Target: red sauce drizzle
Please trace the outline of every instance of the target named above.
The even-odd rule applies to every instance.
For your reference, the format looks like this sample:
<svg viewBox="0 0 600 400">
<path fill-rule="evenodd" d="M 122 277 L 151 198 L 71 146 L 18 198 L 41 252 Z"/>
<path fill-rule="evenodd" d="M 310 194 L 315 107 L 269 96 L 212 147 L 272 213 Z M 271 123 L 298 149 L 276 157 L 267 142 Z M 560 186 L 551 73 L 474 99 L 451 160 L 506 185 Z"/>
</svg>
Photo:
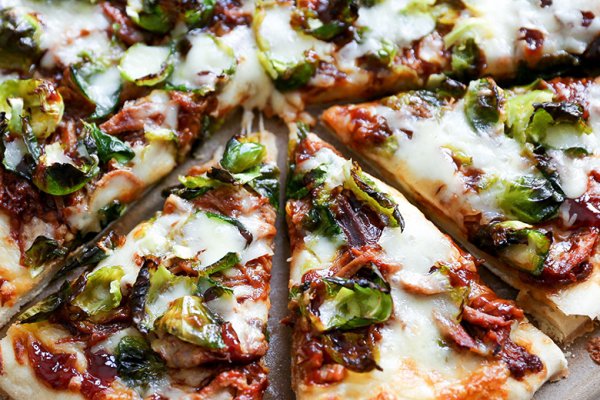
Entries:
<svg viewBox="0 0 600 400">
<path fill-rule="evenodd" d="M 75 378 L 81 382 L 80 391 L 83 396 L 87 399 L 94 399 L 96 395 L 107 390 L 116 377 L 116 362 L 113 356 L 101 351 L 94 353 L 86 350 L 86 356 L 88 363 L 88 371 L 81 373 L 76 368 L 76 357 L 74 354 L 60 353 L 53 353 L 46 348 L 43 344 L 35 340 L 31 340 L 27 350 L 29 359 L 36 376 L 48 386 L 56 390 L 65 390 L 70 389 L 71 381 Z"/>
</svg>

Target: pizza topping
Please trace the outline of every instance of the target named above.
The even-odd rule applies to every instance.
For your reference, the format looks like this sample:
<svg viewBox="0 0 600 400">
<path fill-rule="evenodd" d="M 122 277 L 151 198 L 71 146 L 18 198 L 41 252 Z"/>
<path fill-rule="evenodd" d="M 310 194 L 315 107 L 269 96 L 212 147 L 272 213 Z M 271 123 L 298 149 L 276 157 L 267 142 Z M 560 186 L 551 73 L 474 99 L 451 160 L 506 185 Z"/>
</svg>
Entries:
<svg viewBox="0 0 600 400">
<path fill-rule="evenodd" d="M 37 236 L 31 246 L 26 250 L 23 264 L 31 268 L 36 268 L 51 260 L 65 256 L 67 253 L 68 249 L 60 245 L 56 240 L 43 236 Z"/>
<path fill-rule="evenodd" d="M 235 72 L 237 65 L 237 61 L 233 49 L 226 44 L 219 38 L 204 32 L 190 32 L 178 45 L 180 51 L 173 55 L 174 61 L 173 71 L 167 81 L 170 89 L 185 91 L 191 91 L 202 96 L 208 93 L 218 90 Z"/>
<path fill-rule="evenodd" d="M 26 80 L 6 80 L 0 84 L 0 111 L 4 112 L 9 122 L 9 130 L 14 134 L 21 134 L 23 127 L 22 119 L 27 120 L 31 127 L 31 131 L 36 138 L 41 140 L 47 138 L 56 128 L 63 118 L 64 108 L 63 100 L 61 96 L 49 81 L 34 79 L 28 79 Z"/>
<path fill-rule="evenodd" d="M 155 323 L 155 328 L 159 331 L 163 331 L 179 338 L 184 341 L 192 343 L 208 349 L 221 349 L 225 347 L 225 343 L 222 336 L 222 328 L 218 320 L 214 315 L 204 304 L 201 298 L 196 296 L 185 296 L 177 299 L 171 303 L 166 311 Z"/>
<path fill-rule="evenodd" d="M 460 304 L 460 311 L 457 321 L 452 320 L 438 312 L 435 317 L 437 323 L 447 339 L 459 346 L 486 357 L 499 358 L 505 362 L 512 376 L 520 380 L 528 373 L 540 372 L 544 367 L 539 357 L 533 354 L 510 338 L 510 334 L 514 321 L 521 321 L 525 314 L 510 301 L 499 299 L 487 288 L 480 284 L 475 271 L 461 266 L 455 266 L 437 265 L 432 271 L 439 271 L 448 277 L 454 291 L 458 291 L 461 296 L 454 295 L 454 300 Z"/>
<path fill-rule="evenodd" d="M 246 186 L 269 200 L 272 205 L 277 206 L 278 192 L 278 183 L 276 178 L 279 170 L 270 163 L 265 163 L 266 149 L 263 145 L 254 140 L 257 138 L 236 136 L 229 140 L 227 144 L 219 166 L 213 167 L 205 174 L 178 178 L 182 184 L 168 189 L 164 193 L 172 193 L 186 199 L 196 199 L 214 189 L 229 185 L 238 186 Z"/>
<path fill-rule="evenodd" d="M 319 282 L 311 282 L 309 290 L 302 293 L 299 300 L 301 307 L 305 307 L 314 328 L 319 332 L 325 332 L 338 329 L 347 330 L 384 322 L 391 316 L 392 308 L 392 301 L 388 286 L 375 268 L 370 279 L 364 278 L 351 279 L 338 277 L 328 277 Z"/>
<path fill-rule="evenodd" d="M 144 338 L 137 336 L 125 336 L 119 342 L 116 348 L 116 362 L 118 375 L 129 387 L 140 387 L 144 388 L 163 377 L 165 372 L 165 364 L 158 354 L 154 353 Z"/>
<path fill-rule="evenodd" d="M 348 36 L 352 31 L 351 29 L 358 16 L 358 4 L 351 0 L 335 0 L 333 1 L 320 1 L 308 2 L 308 7 L 298 10 L 297 16 L 301 27 L 309 34 L 320 40 L 329 41 L 334 40 L 338 41 L 340 36 Z"/>
<path fill-rule="evenodd" d="M 75 354 L 53 352 L 40 342 L 29 336 L 27 350 L 28 358 L 36 376 L 45 384 L 54 390 L 64 390 L 77 388 L 86 399 L 93 399 L 98 395 L 109 391 L 112 383 L 116 377 L 116 366 L 113 357 L 105 353 L 96 353 L 86 352 L 88 367 L 87 372 L 80 372 L 77 368 L 77 358 Z"/>
<path fill-rule="evenodd" d="M 277 89 L 284 91 L 288 90 L 297 89 L 305 85 L 312 77 L 316 70 L 316 65 L 321 58 L 327 56 L 333 49 L 330 44 L 302 32 L 294 30 L 291 24 L 293 8 L 285 5 L 275 4 L 258 8 L 253 20 L 254 27 L 257 37 L 257 43 L 260 50 L 260 59 L 261 63 L 274 82 Z"/>
<path fill-rule="evenodd" d="M 164 81 L 172 71 L 173 65 L 169 62 L 172 51 L 168 46 L 148 46 L 144 44 L 138 43 L 127 49 L 121 59 L 119 67 L 122 76 L 127 80 L 133 82 L 139 86 L 154 86 Z"/>
<path fill-rule="evenodd" d="M 550 286 L 563 285 L 569 284 L 583 280 L 589 276 L 592 270 L 592 267 L 589 261 L 593 254 L 599 235 L 597 228 L 581 228 L 581 229 L 568 233 L 566 237 L 555 240 L 549 250 L 549 253 L 544 268 L 539 276 L 535 277 L 526 277 L 526 281 L 529 281 Z"/>
<path fill-rule="evenodd" d="M 555 216 L 561 204 L 564 200 L 564 195 L 556 191 L 548 180 L 540 177 L 536 177 L 524 176 L 513 182 L 507 182 L 504 187 L 504 191 L 499 198 L 499 205 L 502 209 L 509 217 L 516 218 L 526 223 L 539 223 Z"/>
<path fill-rule="evenodd" d="M 100 313 L 112 310 L 120 305 L 122 297 L 120 286 L 120 281 L 125 273 L 122 267 L 117 266 L 105 267 L 94 271 L 85 276 L 85 286 L 81 292 L 72 300 L 72 304 L 77 306 L 91 316 L 94 316 Z"/>
<path fill-rule="evenodd" d="M 126 10 L 128 16 L 140 27 L 151 32 L 158 33 L 167 33 L 173 26 L 174 22 L 168 12 L 163 3 L 153 0 L 128 0 Z"/>
<path fill-rule="evenodd" d="M 81 62 L 71 65 L 69 70 L 70 76 L 76 87 L 87 101 L 93 105 L 94 110 L 90 117 L 92 119 L 98 119 L 106 117 L 115 110 L 119 101 L 122 87 L 121 75 L 117 66 L 102 60 L 82 60 Z"/>
<path fill-rule="evenodd" d="M 42 31 L 39 20 L 33 15 L 24 11 L 22 8 L 17 7 L 13 8 L 6 8 L 0 11 L 0 50 L 0 66 L 3 68 L 9 68 L 26 69 L 38 59 L 41 55 L 40 39 Z"/>
<path fill-rule="evenodd" d="M 505 221 L 503 222 L 495 222 L 480 229 L 471 240 L 484 249 L 505 258 L 517 267 L 533 275 L 541 275 L 552 243 L 552 237 L 545 233 L 519 221 Z"/>
<path fill-rule="evenodd" d="M 93 142 L 87 141 L 86 145 L 89 151 L 97 153 L 99 159 L 102 163 L 106 163 L 113 159 L 120 163 L 124 163 L 134 158 L 135 154 L 131 147 L 123 141 L 112 135 L 107 134 L 93 123 L 84 123 L 84 126 Z"/>
<path fill-rule="evenodd" d="M 467 119 L 475 130 L 481 133 L 486 132 L 498 123 L 503 113 L 504 101 L 503 91 L 497 86 L 493 80 L 489 79 L 481 79 L 470 84 L 465 96 L 465 112 Z"/>
</svg>

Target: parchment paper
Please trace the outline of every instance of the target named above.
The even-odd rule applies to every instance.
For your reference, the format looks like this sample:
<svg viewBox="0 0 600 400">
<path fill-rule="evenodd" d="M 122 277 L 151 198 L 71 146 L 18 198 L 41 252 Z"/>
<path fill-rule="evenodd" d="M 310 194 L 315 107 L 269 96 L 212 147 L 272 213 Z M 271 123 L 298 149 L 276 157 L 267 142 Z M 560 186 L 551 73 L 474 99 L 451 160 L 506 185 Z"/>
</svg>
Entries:
<svg viewBox="0 0 600 400">
<path fill-rule="evenodd" d="M 271 308 L 269 320 L 270 340 L 270 347 L 265 360 L 270 370 L 270 386 L 265 397 L 266 400 L 293 400 L 294 396 L 290 386 L 290 329 L 280 323 L 287 313 L 289 265 L 287 261 L 289 254 L 288 236 L 283 215 L 284 205 L 283 186 L 282 184 L 281 205 L 277 223 L 278 232 L 275 243 L 271 283 Z M 156 211 L 161 209 L 164 200 L 160 193 L 166 187 L 177 183 L 177 177 L 185 172 L 192 166 L 211 159 L 216 149 L 225 144 L 229 137 L 241 129 L 241 113 L 237 113 L 228 118 L 220 130 L 195 151 L 194 157 L 186 161 L 134 204 L 129 206 L 128 210 L 124 216 L 105 230 L 113 230 L 125 234 L 141 221 L 149 217 Z M 600 367 L 591 360 L 585 349 L 588 336 L 581 338 L 565 350 L 570 368 L 570 376 L 558 382 L 546 384 L 535 396 L 535 400 L 600 400 Z M 282 175 L 281 182 L 285 182 L 288 130 L 285 124 L 275 119 L 264 119 L 265 129 L 277 134 L 278 162 Z M 342 145 L 323 126 L 317 125 L 314 131 L 324 139 L 335 145 L 344 155 L 357 160 L 366 171 L 381 179 L 382 177 L 365 160 Z M 480 269 L 482 277 L 501 297 L 513 298 L 516 293 L 484 269 Z M 42 298 L 57 288 L 63 280 L 59 280 L 50 285 L 38 298 Z M 319 116 L 319 109 L 311 109 L 313 116 Z M 259 119 L 255 118 L 254 129 L 258 127 Z M 599 336 L 600 332 L 594 332 L 591 336 Z M 72 277 L 81 271 L 75 271 L 70 276 Z"/>
</svg>

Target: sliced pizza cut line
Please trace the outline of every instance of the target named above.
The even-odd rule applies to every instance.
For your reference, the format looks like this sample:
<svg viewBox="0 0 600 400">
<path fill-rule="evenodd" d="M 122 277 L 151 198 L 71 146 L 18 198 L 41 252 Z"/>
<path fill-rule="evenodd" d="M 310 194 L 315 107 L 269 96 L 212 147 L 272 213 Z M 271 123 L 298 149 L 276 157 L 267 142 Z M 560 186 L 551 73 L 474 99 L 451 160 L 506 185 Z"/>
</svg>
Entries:
<svg viewBox="0 0 600 400">
<path fill-rule="evenodd" d="M 491 79 L 473 81 L 468 86 L 453 84 L 437 90 L 406 92 L 375 102 L 358 105 L 332 107 L 323 114 L 322 119 L 342 140 L 376 164 L 417 199 L 464 243 L 478 249 L 494 272 L 511 285 L 520 290 L 519 301 L 553 337 L 567 342 L 588 330 L 600 313 L 595 297 L 600 289 L 600 269 L 597 261 L 598 245 L 597 179 L 598 163 L 598 81 L 593 79 L 558 78 L 551 81 L 536 81 L 529 86 L 502 89 Z"/>
<path fill-rule="evenodd" d="M 235 135 L 230 139 L 219 158 L 210 163 L 193 167 L 177 186 L 169 188 L 163 210 L 137 226 L 125 237 L 112 236 L 100 246 L 105 249 L 100 260 L 77 279 L 65 283 L 59 291 L 24 311 L 0 343 L 2 354 L 0 388 L 15 400 L 33 397 L 87 399 L 110 397 L 141 399 L 151 395 L 174 399 L 194 395 L 203 398 L 261 399 L 267 385 L 267 370 L 262 360 L 268 348 L 267 322 L 269 307 L 269 289 L 277 200 L 279 188 L 274 137 L 268 132 Z"/>
<path fill-rule="evenodd" d="M 299 399 L 392 398 L 422 399 L 477 398 L 483 391 L 490 398 L 528 399 L 545 381 L 560 378 L 566 372 L 566 361 L 561 351 L 551 340 L 527 321 L 522 310 L 511 301 L 500 299 L 480 281 L 473 258 L 457 247 L 398 192 L 362 171 L 356 163 L 342 157 L 336 150 L 300 125 L 292 128 L 290 148 L 290 175 L 287 186 L 286 214 L 292 250 L 290 280 L 290 307 L 294 324 L 292 354 L 293 387 Z"/>
</svg>

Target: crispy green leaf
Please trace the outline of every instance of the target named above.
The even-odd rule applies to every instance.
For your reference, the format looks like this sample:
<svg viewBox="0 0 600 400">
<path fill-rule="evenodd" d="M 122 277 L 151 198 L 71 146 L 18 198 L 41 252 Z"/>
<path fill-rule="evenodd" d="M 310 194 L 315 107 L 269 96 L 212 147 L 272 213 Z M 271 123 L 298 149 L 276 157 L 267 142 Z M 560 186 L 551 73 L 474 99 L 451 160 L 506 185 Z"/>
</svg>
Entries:
<svg viewBox="0 0 600 400">
<path fill-rule="evenodd" d="M 119 342 L 116 349 L 117 375 L 131 388 L 146 387 L 151 383 L 162 378 L 166 371 L 166 367 L 159 355 L 154 352 L 144 338 L 140 336 L 125 336 Z"/>
<path fill-rule="evenodd" d="M 87 275 L 85 286 L 82 292 L 77 295 L 73 301 L 73 304 L 79 307 L 89 315 L 95 315 L 101 312 L 112 310 L 120 305 L 122 297 L 120 286 L 120 280 L 126 274 L 121 266 L 113 266 L 111 267 L 103 267 L 92 272 Z"/>
<path fill-rule="evenodd" d="M 105 163 L 112 159 L 114 159 L 120 163 L 124 163 L 132 159 L 135 155 L 135 154 L 131 147 L 116 137 L 105 133 L 93 123 L 83 123 L 88 133 L 94 141 L 94 147 L 101 162 Z"/>
<path fill-rule="evenodd" d="M 56 241 L 50 238 L 43 236 L 38 236 L 27 251 L 26 249 L 24 260 L 25 265 L 32 268 L 38 268 L 47 262 L 64 256 L 67 254 L 68 249 L 62 246 Z"/>
<path fill-rule="evenodd" d="M 234 137 L 228 141 L 228 142 L 220 162 L 224 168 L 233 173 L 240 173 L 254 167 L 258 166 L 264 159 L 266 155 L 266 147 L 260 143 L 247 140 L 238 137 Z"/>
<path fill-rule="evenodd" d="M 512 182 L 503 182 L 504 190 L 499 196 L 498 201 L 499 205 L 506 214 L 510 217 L 528 223 L 539 223 L 555 216 L 560 205 L 564 200 L 564 196 L 555 190 L 551 183 L 546 179 L 538 177 L 524 176 Z"/>
<path fill-rule="evenodd" d="M 222 329 L 217 319 L 212 313 L 204 304 L 201 298 L 197 296 L 184 296 L 172 302 L 169 308 L 162 317 L 155 322 L 156 329 L 173 335 L 184 341 L 210 349 L 221 349 L 225 347 L 222 335 Z"/>
<path fill-rule="evenodd" d="M 500 117 L 502 112 L 504 100 L 502 89 L 500 89 L 492 79 L 487 78 L 471 82 L 466 93 L 464 106 L 467 119 L 474 129 L 479 132 L 486 132 L 500 121 Z"/>
<path fill-rule="evenodd" d="M 391 316 L 393 303 L 389 290 L 362 279 L 356 280 L 333 277 L 324 279 L 327 286 L 327 297 L 319 307 L 319 315 L 311 314 L 311 319 L 316 329 L 322 332 L 334 329 L 348 330 L 386 321 Z"/>
</svg>

